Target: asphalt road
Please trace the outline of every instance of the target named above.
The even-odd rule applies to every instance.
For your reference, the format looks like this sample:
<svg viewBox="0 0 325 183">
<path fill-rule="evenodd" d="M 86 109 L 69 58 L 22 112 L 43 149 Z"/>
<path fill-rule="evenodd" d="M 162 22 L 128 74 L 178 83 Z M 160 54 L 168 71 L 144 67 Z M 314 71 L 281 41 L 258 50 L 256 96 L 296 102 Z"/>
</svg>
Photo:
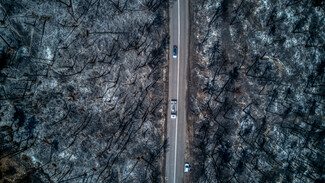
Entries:
<svg viewBox="0 0 325 183">
<path fill-rule="evenodd" d="M 167 134 L 169 141 L 169 149 L 166 155 L 166 183 L 183 183 L 185 158 L 186 138 L 186 112 L 187 108 L 186 104 L 187 84 L 188 51 L 188 47 L 189 39 L 188 41 L 189 13 L 189 7 L 188 0 L 178 0 L 171 4 L 169 13 L 170 19 L 170 40 L 169 63 L 169 100 L 168 111 L 167 130 Z M 177 99 L 177 119 L 171 119 L 170 114 L 170 103 L 171 99 Z M 173 58 L 173 45 L 177 45 L 178 49 L 178 53 L 177 58 Z"/>
</svg>

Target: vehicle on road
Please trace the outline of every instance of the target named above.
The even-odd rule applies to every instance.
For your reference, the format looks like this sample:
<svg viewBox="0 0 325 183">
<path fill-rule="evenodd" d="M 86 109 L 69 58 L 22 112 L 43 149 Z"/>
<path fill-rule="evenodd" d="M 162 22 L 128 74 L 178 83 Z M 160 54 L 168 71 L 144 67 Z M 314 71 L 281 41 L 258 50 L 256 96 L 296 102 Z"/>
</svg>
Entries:
<svg viewBox="0 0 325 183">
<path fill-rule="evenodd" d="M 173 58 L 177 58 L 177 46 L 175 44 L 173 47 Z"/>
<path fill-rule="evenodd" d="M 172 99 L 171 102 L 171 118 L 174 118 L 172 119 L 176 118 L 177 114 L 177 100 L 176 99 Z"/>
<path fill-rule="evenodd" d="M 189 172 L 190 168 L 190 166 L 188 162 L 186 162 L 184 168 L 184 172 Z"/>
</svg>

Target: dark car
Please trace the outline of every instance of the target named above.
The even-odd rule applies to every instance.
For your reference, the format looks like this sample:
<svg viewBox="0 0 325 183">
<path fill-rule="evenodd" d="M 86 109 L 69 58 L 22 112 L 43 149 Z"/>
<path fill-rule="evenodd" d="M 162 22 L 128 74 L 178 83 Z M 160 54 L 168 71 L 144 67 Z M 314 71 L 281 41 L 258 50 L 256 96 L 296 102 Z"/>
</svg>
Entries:
<svg viewBox="0 0 325 183">
<path fill-rule="evenodd" d="M 176 58 L 177 56 L 177 46 L 175 44 L 173 47 L 173 58 Z"/>
</svg>

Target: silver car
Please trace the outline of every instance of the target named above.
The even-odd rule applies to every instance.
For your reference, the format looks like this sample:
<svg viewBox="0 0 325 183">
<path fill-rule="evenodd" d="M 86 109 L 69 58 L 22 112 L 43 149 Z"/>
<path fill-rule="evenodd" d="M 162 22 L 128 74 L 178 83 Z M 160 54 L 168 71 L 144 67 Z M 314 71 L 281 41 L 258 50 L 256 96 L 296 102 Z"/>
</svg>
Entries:
<svg viewBox="0 0 325 183">
<path fill-rule="evenodd" d="M 177 116 L 177 100 L 176 99 L 172 99 L 171 102 L 171 118 L 175 119 Z"/>
</svg>

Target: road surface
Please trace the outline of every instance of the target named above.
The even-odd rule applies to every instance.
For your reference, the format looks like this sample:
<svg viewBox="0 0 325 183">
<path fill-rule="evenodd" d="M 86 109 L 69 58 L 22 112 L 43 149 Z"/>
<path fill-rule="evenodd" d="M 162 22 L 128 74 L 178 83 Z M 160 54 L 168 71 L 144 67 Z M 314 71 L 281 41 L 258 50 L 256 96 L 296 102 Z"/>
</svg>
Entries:
<svg viewBox="0 0 325 183">
<path fill-rule="evenodd" d="M 168 93 L 169 103 L 168 107 L 167 134 L 169 141 L 169 149 L 166 155 L 166 183 L 179 183 L 183 182 L 185 157 L 186 139 L 186 111 L 187 107 L 186 105 L 187 83 L 188 43 L 188 37 L 189 18 L 188 11 L 189 7 L 188 0 L 177 0 L 172 3 L 169 10 L 170 22 L 170 35 L 169 68 L 169 89 Z M 171 119 L 170 115 L 170 103 L 171 99 L 177 99 L 177 119 Z M 177 58 L 173 58 L 173 45 L 177 45 L 178 49 Z"/>
</svg>

